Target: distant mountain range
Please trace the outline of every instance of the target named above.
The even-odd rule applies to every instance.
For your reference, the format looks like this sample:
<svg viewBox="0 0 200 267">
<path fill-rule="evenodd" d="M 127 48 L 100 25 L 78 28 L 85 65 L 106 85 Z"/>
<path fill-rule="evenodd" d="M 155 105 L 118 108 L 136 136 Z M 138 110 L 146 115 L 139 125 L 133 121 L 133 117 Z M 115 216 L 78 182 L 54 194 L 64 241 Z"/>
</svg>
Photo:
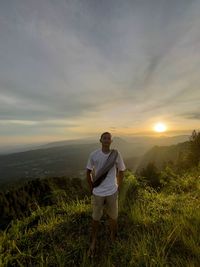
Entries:
<svg viewBox="0 0 200 267">
<path fill-rule="evenodd" d="M 37 178 L 65 176 L 74 177 L 85 177 L 85 168 L 90 151 L 91 152 L 96 149 L 101 147 L 100 143 L 93 141 L 91 144 L 91 140 L 80 139 L 80 140 L 74 140 L 54 142 L 46 144 L 44 144 L 27 151 L 13 153 L 5 155 L 0 155 L 0 189 L 14 183 L 19 183 Z M 175 158 L 174 153 L 183 145 L 174 145 L 182 141 L 188 140 L 189 136 L 185 136 L 163 137 L 158 138 L 148 137 L 137 137 L 129 138 L 114 137 L 113 140 L 112 147 L 119 149 L 124 159 L 127 168 L 134 170 L 143 166 L 150 160 L 154 159 L 159 166 L 164 160 L 173 159 Z M 158 147 L 158 145 L 165 145 L 165 147 Z"/>
<path fill-rule="evenodd" d="M 99 144 L 98 139 L 96 139 L 92 137 L 88 138 L 80 139 L 68 140 L 64 140 L 46 143 L 31 144 L 17 145 L 1 145 L 0 148 L 0 155 L 3 155 L 26 151 L 39 149 L 44 148 L 56 147 L 61 146 L 81 144 L 88 144 L 95 143 Z M 146 148 L 144 149 L 148 149 L 152 146 L 157 145 L 168 145 L 175 144 L 181 142 L 187 141 L 189 137 L 189 135 L 180 135 L 169 137 L 162 135 L 158 137 L 146 136 L 134 136 L 128 137 L 126 136 L 114 137 L 114 141 L 119 140 L 121 140 L 120 139 L 129 143 L 134 143 L 136 147 L 137 146 L 141 147 L 141 146 Z M 142 152 L 143 154 L 143 149 Z"/>
</svg>

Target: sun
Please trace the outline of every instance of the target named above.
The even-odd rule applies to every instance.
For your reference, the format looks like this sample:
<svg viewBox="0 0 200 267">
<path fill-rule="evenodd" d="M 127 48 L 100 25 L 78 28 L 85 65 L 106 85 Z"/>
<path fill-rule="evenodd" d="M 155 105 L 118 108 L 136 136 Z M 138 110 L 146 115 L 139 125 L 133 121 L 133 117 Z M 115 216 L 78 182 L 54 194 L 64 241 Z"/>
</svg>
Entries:
<svg viewBox="0 0 200 267">
<path fill-rule="evenodd" d="M 165 132 L 167 128 L 165 124 L 161 122 L 159 122 L 155 124 L 154 127 L 154 131 L 157 132 Z"/>
</svg>

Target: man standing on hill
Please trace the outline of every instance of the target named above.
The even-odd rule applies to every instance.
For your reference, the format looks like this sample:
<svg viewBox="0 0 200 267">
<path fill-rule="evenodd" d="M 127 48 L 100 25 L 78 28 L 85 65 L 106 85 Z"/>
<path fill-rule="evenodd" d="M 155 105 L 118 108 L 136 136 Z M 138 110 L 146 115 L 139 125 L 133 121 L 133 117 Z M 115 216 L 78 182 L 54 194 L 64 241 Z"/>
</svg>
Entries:
<svg viewBox="0 0 200 267">
<path fill-rule="evenodd" d="M 89 250 L 88 251 L 88 256 L 92 256 L 94 252 L 96 240 L 97 233 L 99 222 L 103 214 L 104 206 L 109 217 L 110 235 L 111 241 L 115 240 L 117 232 L 118 203 L 118 193 L 121 187 L 122 181 L 124 176 L 124 172 L 126 168 L 121 155 L 119 151 L 115 149 L 109 149 L 112 142 L 112 138 L 111 133 L 105 132 L 101 134 L 100 140 L 102 147 L 90 153 L 86 167 L 87 171 L 87 179 L 91 192 L 91 202 L 93 210 L 92 217 L 92 238 Z"/>
</svg>

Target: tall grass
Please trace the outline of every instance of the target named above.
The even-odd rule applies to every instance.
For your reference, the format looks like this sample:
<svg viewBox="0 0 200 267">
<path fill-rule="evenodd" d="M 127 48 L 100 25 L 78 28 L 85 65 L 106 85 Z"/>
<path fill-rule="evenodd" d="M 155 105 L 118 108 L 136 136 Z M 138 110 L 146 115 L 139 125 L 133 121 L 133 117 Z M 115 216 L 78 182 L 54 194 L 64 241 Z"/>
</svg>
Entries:
<svg viewBox="0 0 200 267">
<path fill-rule="evenodd" d="M 87 258 L 87 250 L 89 245 L 91 230 L 91 207 L 90 196 L 87 194 L 83 200 L 77 199 L 67 203 L 65 198 L 60 197 L 58 202 L 55 206 L 41 207 L 32 212 L 31 216 L 22 220 L 13 221 L 8 229 L 0 233 L 0 266 L 100 266 L 110 267 L 137 266 L 165 266 L 200 267 L 200 200 L 199 202 L 200 184 L 197 173 L 194 171 L 167 183 L 159 193 L 150 187 L 142 185 L 131 172 L 127 172 L 125 177 L 123 186 L 119 196 L 118 240 L 114 244 L 110 244 L 108 223 L 106 213 L 102 217 L 98 234 L 98 241 L 96 255 L 92 260 Z"/>
</svg>

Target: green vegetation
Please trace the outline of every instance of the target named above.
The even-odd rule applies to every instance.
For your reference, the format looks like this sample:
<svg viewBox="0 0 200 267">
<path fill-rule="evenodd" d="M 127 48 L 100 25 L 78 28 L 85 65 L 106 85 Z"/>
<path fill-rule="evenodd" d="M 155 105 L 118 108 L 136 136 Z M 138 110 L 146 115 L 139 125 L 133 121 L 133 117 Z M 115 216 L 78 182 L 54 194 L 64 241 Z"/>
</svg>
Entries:
<svg viewBox="0 0 200 267">
<path fill-rule="evenodd" d="M 39 179 L 35 179 L 31 181 L 28 181 L 21 186 L 15 187 L 0 193 L 0 215 L 1 213 L 0 222 L 0 229 L 5 229 L 13 219 L 21 219 L 25 217 L 30 215 L 39 206 L 47 206 L 55 204 L 61 199 L 70 202 L 78 197 L 80 198 L 86 195 L 87 190 L 82 187 L 81 179 L 75 178 L 72 179 L 64 177 L 53 177 L 51 178 Z"/>
<path fill-rule="evenodd" d="M 61 195 L 56 204 L 44 207 L 39 207 L 33 211 L 30 216 L 20 220 L 13 220 L 10 227 L 6 230 L 2 231 L 0 235 L 0 266 L 188 266 L 199 266 L 200 262 L 200 203 L 199 199 L 200 191 L 200 179 L 196 175 L 200 170 L 197 168 L 190 171 L 183 177 L 176 176 L 176 180 L 171 178 L 169 167 L 166 173 L 163 172 L 163 180 L 166 184 L 159 192 L 151 187 L 139 182 L 132 173 L 126 172 L 125 178 L 122 190 L 119 196 L 119 237 L 115 244 L 111 245 L 109 240 L 107 216 L 106 214 L 102 217 L 100 230 L 98 237 L 99 241 L 95 258 L 92 260 L 87 259 L 86 254 L 89 243 L 89 239 L 91 228 L 91 209 L 89 192 L 82 199 L 78 198 L 70 202 L 65 200 Z M 82 184 L 85 191 L 87 185 Z"/>
<path fill-rule="evenodd" d="M 118 223 L 119 229 L 117 242 L 110 244 L 108 223 L 106 214 L 102 217 L 98 239 L 97 253 L 93 259 L 88 259 L 86 253 L 89 245 L 91 229 L 91 200 L 86 180 L 82 181 L 78 179 L 70 179 L 70 187 L 63 181 L 51 183 L 51 195 L 52 203 L 43 206 L 36 202 L 36 208 L 26 217 L 12 220 L 7 228 L 0 232 L 0 266 L 83 266 L 88 267 L 92 266 L 119 267 L 131 266 L 140 267 L 176 266 L 187 267 L 200 267 L 200 168 L 199 161 L 191 161 L 191 157 L 184 155 L 183 159 L 187 164 L 187 168 L 180 170 L 181 160 L 173 164 L 169 163 L 159 172 L 153 164 L 149 165 L 147 170 L 135 175 L 129 171 L 126 171 L 123 187 L 119 195 L 119 216 Z M 187 152 L 189 156 L 193 146 Z"/>
</svg>

